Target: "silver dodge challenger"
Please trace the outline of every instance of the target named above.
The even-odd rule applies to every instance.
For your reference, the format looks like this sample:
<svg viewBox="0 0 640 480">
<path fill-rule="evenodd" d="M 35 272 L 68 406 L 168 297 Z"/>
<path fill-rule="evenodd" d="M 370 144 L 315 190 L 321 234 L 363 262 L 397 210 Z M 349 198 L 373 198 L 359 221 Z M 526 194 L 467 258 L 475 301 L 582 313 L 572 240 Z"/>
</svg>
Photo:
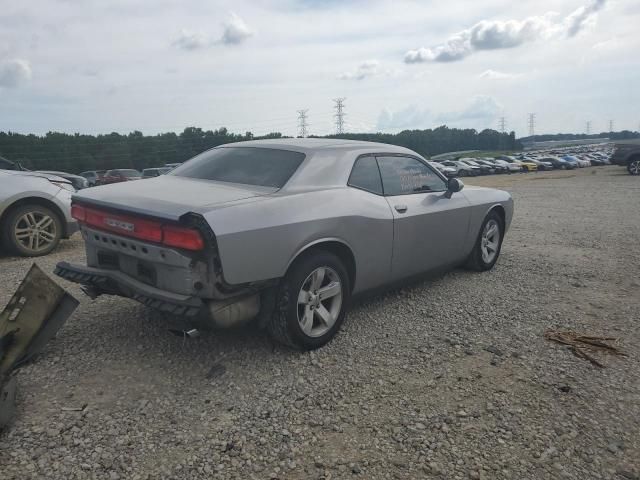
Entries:
<svg viewBox="0 0 640 480">
<path fill-rule="evenodd" d="M 478 187 L 465 188 L 458 178 L 448 179 L 418 154 L 406 148 L 378 143 L 329 139 L 279 139 L 228 144 L 205 151 L 165 175 L 142 182 L 126 182 L 84 190 L 73 196 L 72 215 L 79 221 L 86 246 L 87 266 L 60 262 L 55 270 L 59 276 L 84 285 L 84 291 L 93 298 L 102 294 L 122 295 L 163 311 L 204 320 L 217 327 L 230 327 L 254 320 L 280 342 L 301 349 L 316 349 L 330 340 L 340 328 L 351 296 L 430 272 L 446 270 L 461 265 L 480 271 L 492 269 L 498 258 L 503 238 L 512 218 L 513 202 L 508 192 Z"/>
</svg>

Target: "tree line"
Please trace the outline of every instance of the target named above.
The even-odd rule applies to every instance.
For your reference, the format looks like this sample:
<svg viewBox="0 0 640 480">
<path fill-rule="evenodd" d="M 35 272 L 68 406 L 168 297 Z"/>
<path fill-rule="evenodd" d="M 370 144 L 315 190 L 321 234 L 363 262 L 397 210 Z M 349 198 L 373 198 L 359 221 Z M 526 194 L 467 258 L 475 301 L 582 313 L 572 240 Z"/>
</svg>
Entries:
<svg viewBox="0 0 640 480">
<path fill-rule="evenodd" d="M 134 168 L 140 170 L 172 163 L 182 162 L 207 149 L 227 143 L 266 138 L 284 138 L 277 132 L 258 137 L 249 132 L 243 134 L 231 133 L 225 127 L 212 131 L 194 127 L 187 127 L 180 133 L 171 132 L 145 136 L 140 130 L 125 134 L 113 133 L 102 135 L 73 134 L 50 132 L 44 135 L 24 134 L 12 132 L 0 132 L 0 155 L 31 170 L 54 170 L 75 173 L 90 170 L 105 170 L 115 168 Z M 517 150 L 523 147 L 516 139 L 514 132 L 504 133 L 488 129 L 479 132 L 473 129 L 459 129 L 442 126 L 434 129 L 418 130 L 406 130 L 396 134 L 379 133 L 331 135 L 323 138 L 337 138 L 374 141 L 407 147 L 427 157 L 451 151 L 468 150 Z"/>
</svg>

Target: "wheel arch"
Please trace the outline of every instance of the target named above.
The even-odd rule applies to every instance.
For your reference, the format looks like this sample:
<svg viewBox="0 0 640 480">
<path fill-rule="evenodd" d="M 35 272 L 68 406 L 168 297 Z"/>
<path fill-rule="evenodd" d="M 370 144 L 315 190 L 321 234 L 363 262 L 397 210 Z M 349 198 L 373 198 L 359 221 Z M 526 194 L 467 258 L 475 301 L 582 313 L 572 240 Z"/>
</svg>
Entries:
<svg viewBox="0 0 640 480">
<path fill-rule="evenodd" d="M 500 217 L 502 221 L 503 227 L 504 228 L 506 228 L 506 211 L 503 205 L 499 204 L 498 204 L 491 206 L 488 210 L 485 216 L 490 214 L 491 212 L 495 211 Z"/>
<path fill-rule="evenodd" d="M 637 152 L 633 152 L 627 157 L 626 162 L 626 164 L 629 165 L 632 161 L 636 160 L 640 160 L 640 151 L 635 151 Z"/>
<path fill-rule="evenodd" d="M 307 244 L 296 252 L 288 263 L 286 270 L 288 271 L 292 264 L 303 255 L 309 253 L 314 250 L 323 250 L 334 254 L 343 262 L 349 276 L 350 288 L 352 292 L 355 286 L 357 272 L 355 258 L 352 248 L 343 240 L 336 238 L 324 238 L 313 241 Z"/>
<path fill-rule="evenodd" d="M 33 204 L 48 208 L 58 215 L 63 231 L 62 237 L 67 237 L 67 225 L 66 218 L 63 211 L 52 201 L 42 197 L 32 196 L 27 196 L 19 199 L 15 201 L 6 208 L 4 210 L 0 215 L 0 227 L 5 222 L 11 212 L 17 208 L 26 205 L 33 205 Z"/>
</svg>

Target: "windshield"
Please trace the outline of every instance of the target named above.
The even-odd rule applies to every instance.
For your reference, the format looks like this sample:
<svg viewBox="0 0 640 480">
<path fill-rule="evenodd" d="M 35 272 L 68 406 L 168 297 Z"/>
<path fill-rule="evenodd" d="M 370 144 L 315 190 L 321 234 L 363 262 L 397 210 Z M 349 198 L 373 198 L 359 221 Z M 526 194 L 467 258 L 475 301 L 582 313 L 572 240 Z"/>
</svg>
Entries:
<svg viewBox="0 0 640 480">
<path fill-rule="evenodd" d="M 305 158 L 304 153 L 266 148 L 242 147 L 227 147 L 212 149 L 197 156 L 167 174 L 172 175 L 224 182 L 269 187 L 281 188 L 296 170 Z"/>
<path fill-rule="evenodd" d="M 126 170 L 121 170 L 115 171 L 124 177 L 130 178 L 133 177 L 139 177 L 141 174 L 136 170 L 128 169 L 124 169 Z"/>
</svg>

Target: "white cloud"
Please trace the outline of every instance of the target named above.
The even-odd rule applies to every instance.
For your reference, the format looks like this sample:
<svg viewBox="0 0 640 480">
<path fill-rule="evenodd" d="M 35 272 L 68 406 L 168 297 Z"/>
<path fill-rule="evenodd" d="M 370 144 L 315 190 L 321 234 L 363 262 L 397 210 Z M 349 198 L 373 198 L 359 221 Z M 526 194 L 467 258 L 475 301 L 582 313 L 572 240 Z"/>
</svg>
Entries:
<svg viewBox="0 0 640 480">
<path fill-rule="evenodd" d="M 532 16 L 522 20 L 484 20 L 477 23 L 470 28 L 456 34 L 451 37 L 442 44 L 431 47 L 422 47 L 418 49 L 408 51 L 404 58 L 405 63 L 438 62 L 448 62 L 460 60 L 479 50 L 488 50 L 512 48 L 527 43 L 563 35 L 569 37 L 574 36 L 587 26 L 594 23 L 598 12 L 604 5 L 606 0 L 593 0 L 591 4 L 580 7 L 562 20 L 556 13 L 550 12 L 541 16 Z"/>
<path fill-rule="evenodd" d="M 471 126 L 480 129 L 493 124 L 502 110 L 502 106 L 491 96 L 479 95 L 472 98 L 465 108 L 458 111 L 445 111 L 435 115 L 431 110 L 411 105 L 394 113 L 385 109 L 380 113 L 377 123 L 377 131 L 394 131 L 406 129 L 420 129 L 431 128 L 443 124 L 465 127 Z"/>
<path fill-rule="evenodd" d="M 0 87 L 9 88 L 19 87 L 30 80 L 32 76 L 32 72 L 30 64 L 27 60 L 19 59 L 11 59 L 0 62 Z"/>
<path fill-rule="evenodd" d="M 502 110 L 502 106 L 492 97 L 483 95 L 478 95 L 473 98 L 467 107 L 460 111 L 449 112 L 445 112 L 438 115 L 437 120 L 444 122 L 450 122 L 454 123 L 464 121 L 472 121 L 477 124 L 489 122 L 496 118 Z"/>
<path fill-rule="evenodd" d="M 217 41 L 208 34 L 201 31 L 193 31 L 186 29 L 182 29 L 177 37 L 173 40 L 172 45 L 180 49 L 190 51 L 200 50 L 211 47 L 217 44 L 222 45 L 237 45 L 242 43 L 253 35 L 254 33 L 240 17 L 233 13 L 231 13 L 227 21 L 223 22 L 223 33 Z"/>
<path fill-rule="evenodd" d="M 239 16 L 234 13 L 231 13 L 230 17 L 224 24 L 224 30 L 221 38 L 220 43 L 228 45 L 235 45 L 240 44 L 255 34 L 244 21 Z"/>
<path fill-rule="evenodd" d="M 362 80 L 366 78 L 374 76 L 380 73 L 380 62 L 377 60 L 368 60 L 363 62 L 353 71 L 344 72 L 338 76 L 343 80 Z"/>
<path fill-rule="evenodd" d="M 490 69 L 487 69 L 479 75 L 479 78 L 494 80 L 506 80 L 518 78 L 522 74 L 518 74 L 502 72 Z"/>
<path fill-rule="evenodd" d="M 207 35 L 201 32 L 194 32 L 184 29 L 183 28 L 171 44 L 180 49 L 192 51 L 202 49 L 210 45 L 210 41 L 208 40 Z"/>
<path fill-rule="evenodd" d="M 433 117 L 431 113 L 428 109 L 422 109 L 412 105 L 393 113 L 385 108 L 380 114 L 377 121 L 376 127 L 378 131 L 389 131 L 406 129 L 429 128 L 433 122 Z"/>
<path fill-rule="evenodd" d="M 580 7 L 568 16 L 566 18 L 564 23 L 568 36 L 574 36 L 586 27 L 595 24 L 597 12 L 602 9 L 605 5 L 606 0 L 595 0 L 589 5 Z"/>
</svg>

